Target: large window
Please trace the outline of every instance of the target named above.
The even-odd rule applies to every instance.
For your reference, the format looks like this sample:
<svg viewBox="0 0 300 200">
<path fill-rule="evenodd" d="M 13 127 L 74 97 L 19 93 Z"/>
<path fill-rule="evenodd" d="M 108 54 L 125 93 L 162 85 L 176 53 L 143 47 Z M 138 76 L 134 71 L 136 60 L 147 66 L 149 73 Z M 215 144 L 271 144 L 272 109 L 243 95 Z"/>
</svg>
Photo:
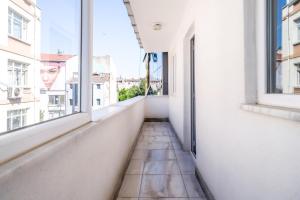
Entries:
<svg viewBox="0 0 300 200">
<path fill-rule="evenodd" d="M 81 111 L 80 105 L 81 93 L 80 88 L 81 72 L 80 68 L 81 42 L 81 0 L 70 0 L 66 1 L 56 0 L 37 0 L 30 2 L 16 1 L 0 2 L 0 6 L 4 14 L 0 19 L 0 24 L 8 28 L 0 33 L 0 62 L 3 65 L 0 70 L 0 135 L 8 133 L 26 126 L 37 124 L 41 122 L 77 113 Z"/>
<path fill-rule="evenodd" d="M 300 61 L 300 10 L 296 8 L 300 6 L 300 1 L 278 0 L 268 0 L 268 36 L 268 54 L 267 93 L 272 94 L 291 94 L 295 95 L 299 94 L 298 90 L 299 86 L 298 76 L 299 78 L 298 64 Z"/>
<path fill-rule="evenodd" d="M 24 87 L 28 85 L 28 64 L 23 63 L 15 61 L 9 60 L 8 63 L 8 77 L 9 81 L 8 85 L 12 87 L 15 86 L 20 86 Z"/>
<path fill-rule="evenodd" d="M 49 95 L 49 105 L 64 105 L 65 103 L 65 96 L 63 95 Z"/>
<path fill-rule="evenodd" d="M 27 109 L 20 109 L 7 111 L 7 130 L 12 130 L 20 128 L 24 126 L 26 126 L 27 120 L 27 110 L 30 108 L 25 108 Z"/>
<path fill-rule="evenodd" d="M 27 41 L 28 30 L 28 26 L 29 20 L 26 19 L 21 15 L 12 9 L 10 7 L 8 10 L 8 34 L 18 39 L 25 41 Z"/>
</svg>

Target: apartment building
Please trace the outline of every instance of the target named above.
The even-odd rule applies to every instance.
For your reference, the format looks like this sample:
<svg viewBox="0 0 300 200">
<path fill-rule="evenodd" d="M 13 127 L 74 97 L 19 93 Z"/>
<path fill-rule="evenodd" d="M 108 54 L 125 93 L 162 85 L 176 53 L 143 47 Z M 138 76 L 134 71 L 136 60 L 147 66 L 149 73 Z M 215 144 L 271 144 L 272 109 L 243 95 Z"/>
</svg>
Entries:
<svg viewBox="0 0 300 200">
<path fill-rule="evenodd" d="M 163 86 L 167 85 L 168 89 L 163 96 L 141 96 L 117 103 L 102 109 L 93 109 L 93 87 L 102 81 L 108 81 L 108 71 L 102 70 L 106 59 L 98 59 L 99 65 L 94 65 L 93 46 L 98 45 L 93 34 L 93 26 L 97 19 L 91 15 L 101 9 L 93 4 L 101 1 L 51 1 L 44 4 L 43 9 L 48 9 L 48 15 L 63 13 L 63 17 L 58 17 L 57 23 L 62 22 L 54 32 L 68 26 L 69 31 L 60 38 L 51 40 L 51 44 L 55 43 L 53 51 L 62 45 L 66 49 L 79 50 L 81 55 L 78 72 L 68 74 L 63 85 L 70 85 L 68 90 L 79 83 L 80 112 L 19 130 L 12 131 L 0 137 L 0 199 L 61 200 L 135 200 L 139 199 L 200 200 L 300 200 L 300 133 L 300 98 L 297 91 L 297 74 L 298 45 L 295 39 L 297 32 L 298 0 L 162 0 L 123 0 L 123 13 L 136 38 L 135 43 L 147 53 L 164 52 L 166 66 L 163 70 Z M 110 21 L 118 14 L 112 9 L 107 11 L 107 24 L 115 24 Z M 58 65 L 68 70 L 68 61 L 76 58 L 75 56 Z M 103 5 L 115 6 L 113 1 L 102 1 Z M 80 28 L 73 30 L 69 23 L 80 24 Z M 104 80 L 93 80 L 93 72 Z M 115 29 L 123 27 L 116 23 Z M 108 47 L 120 49 L 118 45 Z M 80 48 L 73 48 L 77 43 Z M 100 66 L 95 71 L 93 66 Z M 49 83 L 50 88 L 55 87 Z"/>
<path fill-rule="evenodd" d="M 40 10 L 36 5 L 36 1 L 10 0 L 2 0 L 0 8 L 0 22 L 1 26 L 0 33 L 0 65 L 2 66 L 0 69 L 0 118 L 3 119 L 0 124 L 0 133 L 3 132 L 12 130 L 35 123 L 39 120 L 39 114 L 40 101 L 39 88 L 34 86 L 39 82 L 39 58 L 35 55 L 39 55 L 40 45 Z"/>
<path fill-rule="evenodd" d="M 281 71 L 282 83 L 282 92 L 288 94 L 300 94 L 300 1 L 293 1 L 289 0 L 282 8 L 282 42 L 283 40 L 282 47 L 282 59 L 281 63 L 282 67 Z"/>
<path fill-rule="evenodd" d="M 43 115 L 43 120 L 51 119 L 60 117 L 64 116 L 73 112 L 78 112 L 78 82 L 71 81 L 71 79 L 78 79 L 78 56 L 62 54 L 62 53 L 53 54 L 49 54 L 41 53 L 41 64 L 40 68 L 41 86 L 40 90 L 41 92 L 41 111 L 40 111 Z"/>
<path fill-rule="evenodd" d="M 103 56 L 94 56 L 93 59 L 93 68 L 92 79 L 93 105 L 93 109 L 99 109 L 115 103 L 117 102 L 117 82 L 116 67 L 113 60 L 111 56 L 107 55 Z"/>
<path fill-rule="evenodd" d="M 111 74 L 109 73 L 95 73 L 93 74 L 92 75 L 92 94 L 93 92 L 92 104 L 93 110 L 96 110 L 107 106 L 111 104 L 116 103 L 116 101 L 114 101 L 110 98 L 111 94 L 111 90 L 115 90 L 113 91 L 116 92 L 116 88 L 110 88 L 111 82 Z"/>
</svg>

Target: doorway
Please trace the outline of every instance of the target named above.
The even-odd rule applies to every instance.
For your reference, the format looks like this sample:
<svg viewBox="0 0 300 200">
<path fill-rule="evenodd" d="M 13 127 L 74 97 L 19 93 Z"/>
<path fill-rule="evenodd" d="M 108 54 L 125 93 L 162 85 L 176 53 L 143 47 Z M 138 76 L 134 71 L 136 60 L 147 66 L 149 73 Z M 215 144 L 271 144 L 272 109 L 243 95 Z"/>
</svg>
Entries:
<svg viewBox="0 0 300 200">
<path fill-rule="evenodd" d="M 190 82 L 191 88 L 190 94 L 191 94 L 191 117 L 191 151 L 196 158 L 196 112 L 196 106 L 195 87 L 195 36 L 193 36 L 190 40 L 190 78 L 191 84 Z"/>
</svg>

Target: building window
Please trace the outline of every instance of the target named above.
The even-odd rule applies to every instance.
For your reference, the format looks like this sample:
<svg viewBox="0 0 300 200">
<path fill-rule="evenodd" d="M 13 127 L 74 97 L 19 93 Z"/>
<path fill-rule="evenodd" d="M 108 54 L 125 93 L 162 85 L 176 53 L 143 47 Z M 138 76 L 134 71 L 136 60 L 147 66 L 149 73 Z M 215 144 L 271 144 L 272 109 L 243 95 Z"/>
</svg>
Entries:
<svg viewBox="0 0 300 200">
<path fill-rule="evenodd" d="M 299 88 L 300 86 L 300 63 L 296 63 L 298 64 L 295 64 L 296 70 L 296 84 Z"/>
<path fill-rule="evenodd" d="M 10 8 L 8 10 L 8 33 L 9 35 L 21 40 L 26 41 L 27 41 L 28 27 L 29 20 L 26 19 L 22 16 Z"/>
<path fill-rule="evenodd" d="M 97 84 L 97 89 L 101 89 L 101 84 Z"/>
<path fill-rule="evenodd" d="M 7 131 L 8 131 L 20 128 L 27 125 L 27 114 L 28 108 L 24 109 L 19 109 L 15 110 L 7 111 Z"/>
<path fill-rule="evenodd" d="M 24 87 L 28 85 L 28 64 L 23 63 L 15 61 L 9 60 L 8 63 L 8 85 L 11 87 L 16 87 L 16 86 L 20 87 Z"/>
<path fill-rule="evenodd" d="M 96 102 L 97 100 L 97 105 L 100 106 L 101 104 L 101 99 L 97 99 Z"/>
<path fill-rule="evenodd" d="M 64 105 L 65 101 L 65 96 L 63 95 L 49 95 L 49 105 Z"/>
<path fill-rule="evenodd" d="M 84 1 L 80 0 L 56 1 L 38 1 L 32 4 L 31 3 L 29 12 L 23 9 L 23 1 L 15 1 L 7 6 L 5 2 L 0 3 L 1 6 L 6 6 L 4 14 L 7 18 L 8 25 L 6 26 L 5 33 L 8 38 L 14 38 L 9 42 L 3 43 L 0 48 L 8 51 L 3 51 L 3 58 L 8 58 L 6 63 L 4 63 L 4 73 L 0 81 L 4 88 L 2 92 L 0 90 L 0 98 L 3 102 L 0 106 L 0 113 L 7 114 L 10 108 L 28 108 L 30 112 L 27 117 L 26 123 L 16 121 L 19 117 L 14 120 L 10 118 L 11 125 L 7 125 L 6 116 L 0 122 L 0 136 L 6 134 L 7 130 L 16 129 L 13 127 L 19 127 L 37 124 L 60 117 L 75 114 L 81 112 L 81 99 L 86 100 L 88 97 L 81 98 L 81 80 L 87 82 L 87 80 L 81 78 L 87 72 L 81 69 L 81 45 L 86 42 L 81 36 L 81 19 L 85 19 L 82 15 L 82 11 L 81 6 Z M 64 13 L 63 19 L 57 15 L 54 13 Z"/>
<path fill-rule="evenodd" d="M 295 27 L 295 35 L 296 39 L 295 37 L 295 43 L 299 43 L 300 41 L 300 18 L 299 18 L 295 20 L 294 19 Z"/>
</svg>

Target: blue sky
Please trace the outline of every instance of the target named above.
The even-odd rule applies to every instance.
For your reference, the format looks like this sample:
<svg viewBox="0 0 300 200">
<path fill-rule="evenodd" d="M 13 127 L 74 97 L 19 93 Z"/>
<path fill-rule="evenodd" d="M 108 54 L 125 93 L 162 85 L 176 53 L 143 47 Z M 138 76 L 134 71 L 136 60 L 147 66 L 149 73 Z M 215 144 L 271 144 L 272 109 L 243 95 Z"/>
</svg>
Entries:
<svg viewBox="0 0 300 200">
<path fill-rule="evenodd" d="M 115 63 L 117 70 L 117 75 L 130 78 L 133 77 L 145 77 L 145 68 L 141 60 L 144 55 L 144 51 L 140 49 L 131 25 L 124 5 L 122 0 L 94 0 L 94 56 L 111 55 Z M 66 54 L 78 54 L 79 45 L 78 47 L 79 30 L 80 26 L 79 21 L 80 0 L 70 0 L 66 1 L 58 0 L 38 0 L 38 5 L 41 9 L 42 14 L 41 19 L 41 48 L 42 52 L 55 53 L 59 50 Z"/>
<path fill-rule="evenodd" d="M 286 0 L 277 0 L 278 2 L 277 13 L 280 13 L 277 16 L 277 34 L 278 32 L 277 37 L 277 48 L 281 48 L 282 44 L 282 17 L 281 12 L 282 14 L 282 9 L 286 4 Z"/>
</svg>

